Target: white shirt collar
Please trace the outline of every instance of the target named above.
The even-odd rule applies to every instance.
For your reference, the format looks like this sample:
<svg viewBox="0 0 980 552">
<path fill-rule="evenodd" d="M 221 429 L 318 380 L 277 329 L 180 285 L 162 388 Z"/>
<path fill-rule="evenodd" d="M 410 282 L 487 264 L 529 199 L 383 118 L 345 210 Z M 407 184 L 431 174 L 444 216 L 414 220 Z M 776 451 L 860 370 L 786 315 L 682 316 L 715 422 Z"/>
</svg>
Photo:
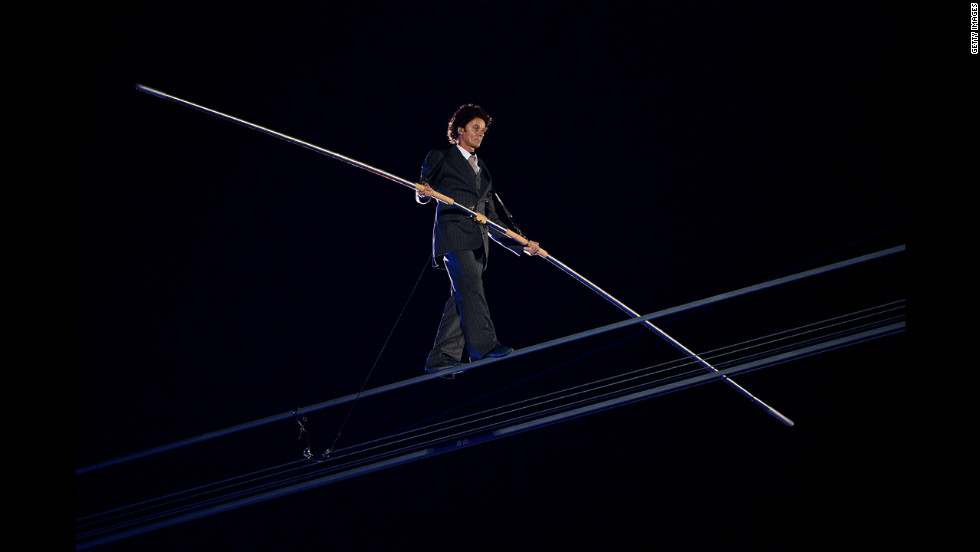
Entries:
<svg viewBox="0 0 980 552">
<path fill-rule="evenodd" d="M 457 148 L 463 153 L 464 157 L 464 159 L 468 160 L 470 156 L 475 154 L 476 153 L 471 153 L 466 150 L 461 146 L 457 143 Z"/>
</svg>

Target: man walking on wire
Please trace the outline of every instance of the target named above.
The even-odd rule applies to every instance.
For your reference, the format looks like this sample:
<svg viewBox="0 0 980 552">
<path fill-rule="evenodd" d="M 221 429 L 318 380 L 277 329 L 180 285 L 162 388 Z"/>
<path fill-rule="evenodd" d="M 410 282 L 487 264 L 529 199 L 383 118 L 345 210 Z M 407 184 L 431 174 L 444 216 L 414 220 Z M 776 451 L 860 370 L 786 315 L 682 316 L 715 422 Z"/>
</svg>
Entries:
<svg viewBox="0 0 980 552">
<path fill-rule="evenodd" d="M 431 373 L 451 370 L 461 364 L 464 350 L 472 361 L 487 357 L 502 357 L 512 352 L 512 348 L 498 342 L 486 299 L 481 274 L 486 269 L 490 237 L 519 256 L 522 250 L 533 256 L 540 250 L 538 242 L 529 241 L 525 247 L 505 236 L 498 236 L 485 225 L 476 222 L 472 216 L 454 206 L 437 202 L 432 239 L 433 266 L 447 270 L 451 284 L 451 293 L 444 309 L 433 347 L 427 358 L 425 369 Z M 492 179 L 485 163 L 476 153 L 492 120 L 489 114 L 478 105 L 464 104 L 454 114 L 448 123 L 447 136 L 452 146 L 447 150 L 431 150 L 423 163 L 420 182 L 425 188 L 416 194 L 416 201 L 424 205 L 430 201 L 434 190 L 483 215 L 489 220 L 506 228 L 497 215 L 492 197 Z"/>
</svg>

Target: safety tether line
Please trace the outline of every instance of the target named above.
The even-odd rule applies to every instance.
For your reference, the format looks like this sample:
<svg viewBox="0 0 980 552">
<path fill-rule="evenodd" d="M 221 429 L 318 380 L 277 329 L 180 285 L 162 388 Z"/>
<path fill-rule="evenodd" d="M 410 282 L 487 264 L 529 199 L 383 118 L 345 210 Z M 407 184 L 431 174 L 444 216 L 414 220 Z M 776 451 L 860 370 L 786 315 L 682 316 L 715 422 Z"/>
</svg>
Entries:
<svg viewBox="0 0 980 552">
<path fill-rule="evenodd" d="M 321 454 L 325 459 L 336 446 L 356 404 L 358 399 L 366 386 L 370 378 L 406 309 L 426 269 L 431 263 L 431 253 L 429 253 L 423 266 L 391 329 L 374 362 L 368 372 L 358 392 L 351 401 L 351 404 L 343 420 L 338 428 L 337 433 L 330 446 Z M 308 446 L 305 452 L 306 457 L 312 460 L 317 461 L 314 457 L 311 450 Z"/>
<path fill-rule="evenodd" d="M 887 249 L 739 289 L 627 320 L 621 321 L 516 350 L 506 357 L 484 359 L 460 366 L 457 371 L 469 370 L 495 362 L 516 357 L 622 328 L 648 320 L 666 316 L 777 286 L 895 254 L 905 251 L 905 244 Z M 292 411 L 270 416 L 234 426 L 228 427 L 83 467 L 76 470 L 76 474 L 81 474 L 211 439 L 267 424 L 294 418 L 298 414 L 311 412 L 352 401 L 356 395 L 347 395 Z M 383 393 L 441 377 L 437 372 L 411 378 L 363 391 L 358 394 L 361 398 Z"/>
</svg>

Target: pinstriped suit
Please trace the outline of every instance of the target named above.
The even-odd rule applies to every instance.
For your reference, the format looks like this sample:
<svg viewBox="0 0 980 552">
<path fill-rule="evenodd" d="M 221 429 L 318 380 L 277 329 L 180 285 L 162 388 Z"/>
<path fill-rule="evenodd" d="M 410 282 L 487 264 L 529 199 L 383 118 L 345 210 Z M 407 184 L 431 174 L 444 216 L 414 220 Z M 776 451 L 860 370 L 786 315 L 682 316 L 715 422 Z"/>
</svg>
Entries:
<svg viewBox="0 0 980 552">
<path fill-rule="evenodd" d="M 505 237 L 499 238 L 484 225 L 476 223 L 468 214 L 455 207 L 437 202 L 432 238 L 433 265 L 448 271 L 452 287 L 427 365 L 432 365 L 447 359 L 460 360 L 465 349 L 473 360 L 482 358 L 498 343 L 486 300 L 482 280 L 482 272 L 487 265 L 490 236 L 519 256 L 524 247 Z M 421 181 L 430 183 L 432 188 L 448 196 L 458 203 L 485 215 L 489 220 L 506 227 L 497 215 L 492 198 L 492 178 L 482 159 L 477 155 L 479 174 L 474 172 L 459 147 L 453 146 L 448 150 L 434 150 L 429 152 L 421 170 Z"/>
</svg>

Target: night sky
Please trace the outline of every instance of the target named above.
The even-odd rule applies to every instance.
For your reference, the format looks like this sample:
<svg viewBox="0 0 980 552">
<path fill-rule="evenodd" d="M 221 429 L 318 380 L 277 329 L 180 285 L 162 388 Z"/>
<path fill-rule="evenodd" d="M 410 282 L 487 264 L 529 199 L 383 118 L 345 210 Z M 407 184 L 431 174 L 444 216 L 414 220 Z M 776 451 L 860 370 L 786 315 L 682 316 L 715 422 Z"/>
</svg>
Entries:
<svg viewBox="0 0 980 552">
<path fill-rule="evenodd" d="M 330 150 L 413 182 L 429 149 L 446 147 L 445 124 L 459 104 L 478 103 L 495 118 L 480 150 L 499 194 L 525 234 L 563 262 L 640 313 L 646 314 L 906 243 L 906 93 L 898 5 L 887 2 L 405 2 L 341 3 L 89 3 L 78 11 L 73 242 L 75 469 L 420 375 L 449 289 L 446 275 L 428 266 L 433 212 L 403 186 L 310 150 L 135 89 L 141 84 Z M 788 428 L 719 381 L 109 543 L 103 550 L 342 550 L 517 549 L 806 550 L 840 544 L 877 547 L 897 541 L 886 520 L 900 509 L 899 469 L 893 460 L 903 444 L 902 404 L 890 375 L 909 353 L 904 332 L 733 378 L 797 424 Z M 474 404 L 487 407 L 682 356 L 654 334 L 635 326 L 359 401 L 344 426 L 344 444 Z M 657 324 L 692 350 L 704 351 L 906 297 L 905 252 L 850 269 L 679 315 Z M 304 458 L 296 420 L 287 421 L 75 477 L 75 517 Z M 624 313 L 549 263 L 492 246 L 484 283 L 499 339 L 518 349 L 622 320 Z M 334 438 L 345 407 L 308 414 L 308 436 L 322 450 Z"/>
</svg>

